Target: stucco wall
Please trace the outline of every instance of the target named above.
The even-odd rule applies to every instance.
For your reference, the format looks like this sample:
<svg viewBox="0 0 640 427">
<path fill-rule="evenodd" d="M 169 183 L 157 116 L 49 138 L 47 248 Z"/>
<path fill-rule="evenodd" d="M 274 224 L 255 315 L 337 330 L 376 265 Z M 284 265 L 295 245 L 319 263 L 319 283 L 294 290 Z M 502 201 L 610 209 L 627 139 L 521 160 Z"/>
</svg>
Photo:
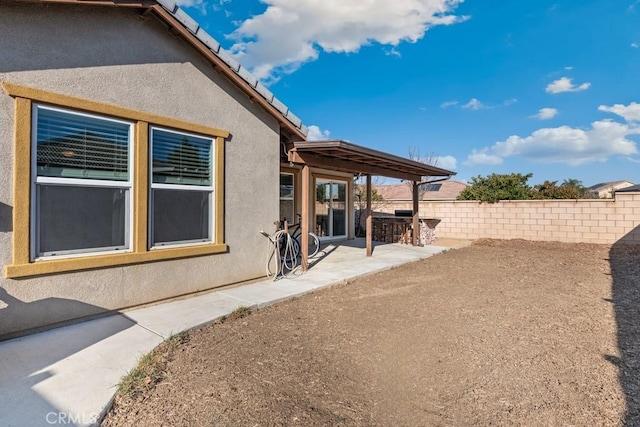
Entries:
<svg viewBox="0 0 640 427">
<path fill-rule="evenodd" d="M 615 199 L 601 200 L 570 200 L 506 201 L 492 204 L 467 201 L 433 202 L 419 202 L 419 212 L 421 217 L 437 218 L 442 219 L 435 231 L 438 237 L 463 239 L 493 238 L 498 239 L 522 239 L 531 240 L 612 244 L 618 242 L 640 245 L 640 193 L 617 193 Z M 392 202 L 386 201 L 375 206 L 375 211 L 392 213 L 396 209 L 411 209 L 411 202 Z"/>
<path fill-rule="evenodd" d="M 8 82 L 142 111 L 231 131 L 232 139 L 226 143 L 225 162 L 225 239 L 230 253 L 16 280 L 0 277 L 0 336 L 101 312 L 140 304 L 258 277 L 263 274 L 266 255 L 265 239 L 257 231 L 271 229 L 273 221 L 278 218 L 279 149 L 279 126 L 276 120 L 254 104 L 183 41 L 172 36 L 164 25 L 154 18 L 141 18 L 137 11 L 114 8 L 61 5 L 0 5 L 0 82 Z M 14 99 L 0 91 L 0 266 L 11 263 L 12 233 L 11 229 Z"/>
</svg>

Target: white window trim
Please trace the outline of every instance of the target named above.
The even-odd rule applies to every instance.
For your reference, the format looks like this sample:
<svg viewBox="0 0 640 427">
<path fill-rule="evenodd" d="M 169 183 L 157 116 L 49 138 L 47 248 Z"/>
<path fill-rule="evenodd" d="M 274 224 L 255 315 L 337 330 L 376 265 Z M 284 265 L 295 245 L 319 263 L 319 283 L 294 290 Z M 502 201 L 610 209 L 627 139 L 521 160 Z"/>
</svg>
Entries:
<svg viewBox="0 0 640 427">
<path fill-rule="evenodd" d="M 295 176 L 293 173 L 285 172 L 280 172 L 280 175 L 287 175 L 291 176 L 293 185 L 293 189 L 292 194 L 290 197 L 284 197 L 280 196 L 280 200 L 286 200 L 293 201 L 295 197 Z"/>
<path fill-rule="evenodd" d="M 329 178 L 316 178 L 315 182 L 314 195 L 318 184 L 330 184 L 330 194 L 333 194 L 333 184 L 337 183 L 339 184 L 343 184 L 346 186 L 345 193 L 345 206 L 348 207 L 349 203 L 348 191 L 349 185 L 348 181 L 344 180 Z M 345 208 L 345 234 L 338 235 L 324 236 L 318 238 L 322 241 L 343 240 L 348 236 L 350 212 L 349 208 Z M 334 199 L 330 198 L 330 210 L 332 214 L 329 217 L 329 230 L 333 231 L 333 200 Z"/>
<path fill-rule="evenodd" d="M 39 261 L 93 256 L 117 253 L 133 252 L 133 243 L 134 199 L 133 195 L 134 157 L 133 145 L 135 140 L 135 127 L 133 122 L 100 115 L 81 112 L 76 110 L 49 106 L 45 104 L 33 103 L 32 107 L 31 140 L 31 196 L 30 213 L 31 217 L 30 224 L 30 259 L 35 262 Z M 93 179 L 63 178 L 53 177 L 38 177 L 37 172 L 37 163 L 38 113 L 39 109 L 44 109 L 79 116 L 125 124 L 129 126 L 129 142 L 127 147 L 128 161 L 128 181 L 104 181 Z M 38 184 L 48 185 L 87 187 L 119 188 L 128 190 L 127 213 L 125 220 L 125 248 L 99 248 L 99 250 L 86 249 L 63 251 L 58 255 L 41 255 L 37 254 L 39 247 L 39 239 L 37 214 L 38 210 Z"/>
<path fill-rule="evenodd" d="M 149 125 L 149 139 L 148 180 L 150 187 L 148 197 L 148 246 L 149 250 L 155 250 L 169 248 L 174 248 L 196 246 L 215 242 L 215 226 L 216 222 L 215 201 L 216 169 L 215 171 L 216 159 L 216 138 L 207 135 L 203 135 L 184 131 L 177 131 L 159 126 Z M 178 135 L 185 135 L 207 140 L 211 140 L 211 156 L 210 160 L 211 176 L 211 185 L 206 186 L 175 184 L 157 183 L 153 183 L 153 132 L 155 129 Z M 184 241 L 177 241 L 164 243 L 154 244 L 154 228 L 153 209 L 154 205 L 153 194 L 155 189 L 188 191 L 209 192 L 209 227 L 207 239 L 199 239 Z"/>
</svg>

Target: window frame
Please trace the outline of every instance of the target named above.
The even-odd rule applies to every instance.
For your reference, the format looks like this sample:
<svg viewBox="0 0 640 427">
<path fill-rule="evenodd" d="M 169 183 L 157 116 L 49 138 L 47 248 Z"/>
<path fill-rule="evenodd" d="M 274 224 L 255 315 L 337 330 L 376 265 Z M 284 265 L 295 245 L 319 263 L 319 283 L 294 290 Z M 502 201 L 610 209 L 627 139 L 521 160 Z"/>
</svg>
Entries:
<svg viewBox="0 0 640 427">
<path fill-rule="evenodd" d="M 331 231 L 331 235 L 320 236 L 316 229 L 316 233 L 321 241 L 339 240 L 348 238 L 350 231 L 351 213 L 349 208 L 350 204 L 350 193 L 351 189 L 349 180 L 345 178 L 334 176 L 316 175 L 313 183 L 314 187 L 313 195 L 314 201 L 314 228 L 316 228 L 317 222 L 317 215 L 316 208 L 317 204 L 316 193 L 318 184 L 329 185 L 330 192 L 329 203 L 328 227 Z M 333 203 L 336 199 L 334 196 L 334 186 L 338 185 L 343 184 L 345 185 L 345 216 L 344 220 L 345 234 L 335 235 L 333 234 L 334 222 L 335 219 L 333 215 L 334 210 Z"/>
<path fill-rule="evenodd" d="M 4 267 L 4 276 L 8 278 L 19 278 L 126 265 L 215 254 L 228 252 L 228 247 L 224 240 L 224 147 L 230 133 L 225 130 L 98 102 L 15 84 L 4 81 L 1 85 L 6 94 L 14 98 L 13 227 L 12 236 L 13 240 L 12 263 Z M 130 172 L 133 200 L 130 210 L 133 217 L 130 226 L 132 236 L 130 252 L 118 251 L 101 254 L 75 254 L 58 258 L 32 259 L 32 196 L 33 145 L 32 141 L 33 107 L 35 103 L 90 115 L 106 116 L 116 120 L 133 122 L 134 137 L 131 146 L 132 154 L 129 160 L 134 162 Z M 148 244 L 149 188 L 149 143 L 151 126 L 211 137 L 214 141 L 213 154 L 215 159 L 213 180 L 214 190 L 212 203 L 214 207 L 213 241 L 181 247 L 172 246 L 150 250 Z"/>
<path fill-rule="evenodd" d="M 216 161 L 215 138 L 183 131 L 178 131 L 158 126 L 153 125 L 149 127 L 149 180 L 148 235 L 148 246 L 150 250 L 154 250 L 172 247 L 183 247 L 197 245 L 215 241 L 215 220 L 216 216 L 215 207 L 215 192 L 216 176 L 215 171 Z M 209 164 L 211 176 L 211 184 L 207 186 L 198 185 L 155 183 L 153 181 L 153 134 L 154 130 L 182 135 L 190 136 L 203 139 L 207 139 L 211 141 L 211 158 Z M 209 212 L 208 235 L 207 239 L 199 239 L 168 242 L 158 244 L 154 244 L 154 189 L 161 190 L 209 192 Z"/>
<path fill-rule="evenodd" d="M 135 124 L 130 121 L 53 106 L 37 102 L 33 102 L 32 107 L 31 175 L 31 182 L 30 257 L 31 261 L 49 260 L 117 253 L 124 253 L 133 251 L 133 190 L 134 158 L 133 147 L 135 139 Z M 129 127 L 128 133 L 127 154 L 128 179 L 124 181 L 38 176 L 37 165 L 38 135 L 38 123 L 39 113 L 41 109 L 78 116 L 118 123 L 125 124 Z M 113 248 L 103 248 L 64 250 L 54 254 L 39 253 L 40 245 L 40 224 L 38 214 L 40 202 L 40 187 L 47 186 L 64 186 L 78 188 L 113 188 L 124 189 L 128 191 L 127 210 L 125 214 L 124 249 Z"/>
<path fill-rule="evenodd" d="M 281 206 L 283 201 L 290 201 L 292 204 L 292 217 L 286 219 L 290 225 L 295 223 L 297 219 L 296 216 L 297 209 L 296 208 L 296 192 L 297 188 L 296 181 L 296 174 L 293 172 L 283 171 L 281 170 L 279 174 L 279 182 L 281 181 L 282 175 L 287 175 L 291 176 L 292 186 L 291 196 L 284 196 L 284 197 L 280 195 L 281 188 L 281 184 L 279 184 L 279 215 L 281 222 L 283 219 Z"/>
</svg>

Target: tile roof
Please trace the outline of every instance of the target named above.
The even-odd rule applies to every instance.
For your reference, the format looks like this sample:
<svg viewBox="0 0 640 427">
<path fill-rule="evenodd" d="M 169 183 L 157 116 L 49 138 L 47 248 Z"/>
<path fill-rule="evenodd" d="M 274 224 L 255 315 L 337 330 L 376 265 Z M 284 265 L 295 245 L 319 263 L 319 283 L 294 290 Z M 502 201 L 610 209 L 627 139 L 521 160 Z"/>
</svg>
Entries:
<svg viewBox="0 0 640 427">
<path fill-rule="evenodd" d="M 622 188 L 624 189 L 615 190 L 615 192 L 640 192 L 640 185 L 633 185 L 633 186 Z"/>
<path fill-rule="evenodd" d="M 268 102 L 272 105 L 290 122 L 306 136 L 308 133 L 308 128 L 303 124 L 301 119 L 294 114 L 288 107 L 277 98 L 254 76 L 244 67 L 235 60 L 232 55 L 221 47 L 220 43 L 205 31 L 202 27 L 172 0 L 156 0 L 161 6 L 175 17 L 179 21 L 196 37 L 210 49 L 212 53 L 219 57 L 223 61 L 237 74 L 251 86 L 259 94 Z"/>
</svg>

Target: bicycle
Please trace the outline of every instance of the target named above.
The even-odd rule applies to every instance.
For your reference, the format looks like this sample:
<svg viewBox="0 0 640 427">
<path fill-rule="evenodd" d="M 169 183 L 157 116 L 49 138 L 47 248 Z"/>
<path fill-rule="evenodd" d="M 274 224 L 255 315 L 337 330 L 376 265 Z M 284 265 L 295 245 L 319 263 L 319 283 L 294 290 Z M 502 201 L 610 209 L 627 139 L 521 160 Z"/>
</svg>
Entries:
<svg viewBox="0 0 640 427">
<path fill-rule="evenodd" d="M 284 222 L 278 221 L 274 223 L 278 229 L 272 236 L 264 231 L 259 232 L 269 240 L 271 250 L 266 263 L 266 271 L 267 277 L 272 277 L 276 280 L 283 277 L 287 277 L 295 273 L 300 265 L 299 260 L 301 257 L 301 237 L 302 235 L 300 223 L 293 224 L 284 229 Z M 318 253 L 320 245 L 317 235 L 309 232 L 309 249 L 308 256 L 313 257 Z M 274 256 L 276 261 L 276 272 L 271 272 L 271 266 Z M 300 221 L 302 216 L 298 215 Z M 290 233 L 293 228 L 293 234 Z"/>
</svg>

